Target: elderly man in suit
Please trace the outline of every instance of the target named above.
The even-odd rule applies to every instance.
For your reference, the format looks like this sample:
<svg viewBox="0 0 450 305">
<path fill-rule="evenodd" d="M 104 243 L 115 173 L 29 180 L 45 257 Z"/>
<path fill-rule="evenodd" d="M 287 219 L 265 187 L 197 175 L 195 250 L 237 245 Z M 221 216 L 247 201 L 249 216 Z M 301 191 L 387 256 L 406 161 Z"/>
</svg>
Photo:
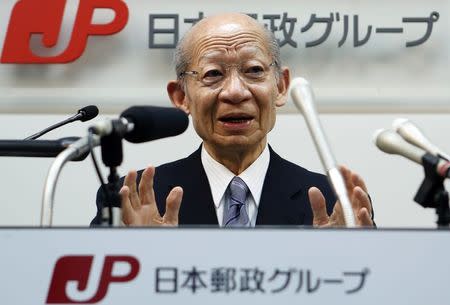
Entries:
<svg viewBox="0 0 450 305">
<path fill-rule="evenodd" d="M 307 170 L 281 158 L 267 143 L 267 135 L 274 126 L 276 118 L 276 108 L 285 105 L 290 78 L 289 68 L 281 66 L 279 46 L 272 33 L 247 15 L 228 13 L 205 18 L 192 27 L 179 43 L 176 50 L 176 69 L 177 79 L 168 83 L 167 90 L 173 105 L 191 115 L 195 130 L 204 142 L 199 149 L 186 158 L 160 166 L 156 169 L 151 166 L 140 172 L 130 171 L 126 177 L 120 193 L 123 211 L 123 222 L 128 225 L 166 225 L 201 224 L 252 227 L 256 225 L 310 225 L 325 226 L 342 225 L 344 221 L 341 205 L 335 202 L 335 197 L 325 176 Z M 358 175 L 343 167 L 342 171 L 353 206 L 357 224 L 369 226 L 373 225 L 370 202 L 364 182 Z M 100 191 L 97 202 L 99 209 L 103 206 L 103 197 Z"/>
</svg>

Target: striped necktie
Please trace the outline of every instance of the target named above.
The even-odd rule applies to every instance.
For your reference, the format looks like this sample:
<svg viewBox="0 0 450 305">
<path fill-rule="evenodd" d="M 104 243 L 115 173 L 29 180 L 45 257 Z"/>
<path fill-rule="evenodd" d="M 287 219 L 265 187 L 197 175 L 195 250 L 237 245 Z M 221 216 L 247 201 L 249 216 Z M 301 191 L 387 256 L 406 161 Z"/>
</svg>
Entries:
<svg viewBox="0 0 450 305">
<path fill-rule="evenodd" d="M 224 223 L 223 221 L 225 227 L 244 227 L 248 226 L 249 222 L 249 218 L 246 209 L 245 202 L 249 191 L 248 187 L 242 179 L 238 177 L 234 177 L 228 186 L 230 195 L 227 203 L 228 205 L 224 215 Z"/>
</svg>

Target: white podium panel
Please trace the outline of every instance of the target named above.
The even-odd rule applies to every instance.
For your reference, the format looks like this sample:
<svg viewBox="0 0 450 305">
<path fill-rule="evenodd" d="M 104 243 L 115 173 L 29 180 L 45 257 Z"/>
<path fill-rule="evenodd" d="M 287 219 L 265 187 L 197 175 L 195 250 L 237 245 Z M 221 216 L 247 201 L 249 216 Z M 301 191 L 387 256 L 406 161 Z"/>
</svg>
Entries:
<svg viewBox="0 0 450 305">
<path fill-rule="evenodd" d="M 0 230 L 0 292 L 1 304 L 189 304 L 325 304 L 329 302 L 336 304 L 449 304 L 448 293 L 450 265 L 450 230 L 344 230 L 268 229 L 237 230 L 180 228 L 150 229 L 87 229 L 65 228 L 56 229 L 4 228 Z"/>
</svg>

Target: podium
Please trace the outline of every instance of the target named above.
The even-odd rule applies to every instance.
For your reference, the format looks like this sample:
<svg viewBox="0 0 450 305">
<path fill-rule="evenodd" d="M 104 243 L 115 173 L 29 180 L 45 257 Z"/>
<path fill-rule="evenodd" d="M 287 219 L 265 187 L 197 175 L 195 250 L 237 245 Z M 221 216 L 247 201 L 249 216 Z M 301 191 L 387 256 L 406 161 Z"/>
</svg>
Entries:
<svg viewBox="0 0 450 305">
<path fill-rule="evenodd" d="M 253 229 L 181 228 L 0 228 L 0 291 L 2 304 L 172 304 L 324 304 L 328 302 L 335 304 L 449 304 L 448 291 L 450 264 L 450 230 L 390 229 L 367 230 L 358 229 L 257 228 Z"/>
</svg>

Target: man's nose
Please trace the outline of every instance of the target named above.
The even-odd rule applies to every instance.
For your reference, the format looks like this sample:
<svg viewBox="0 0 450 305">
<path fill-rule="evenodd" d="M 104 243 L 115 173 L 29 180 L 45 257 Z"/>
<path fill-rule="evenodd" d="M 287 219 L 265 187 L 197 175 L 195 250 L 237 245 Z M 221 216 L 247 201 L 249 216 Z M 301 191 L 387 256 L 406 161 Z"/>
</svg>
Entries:
<svg viewBox="0 0 450 305">
<path fill-rule="evenodd" d="M 219 95 L 219 98 L 226 102 L 231 103 L 239 103 L 251 98 L 251 93 L 247 85 L 240 75 L 237 69 L 230 69 L 228 76 L 225 80 L 221 91 Z"/>
</svg>

